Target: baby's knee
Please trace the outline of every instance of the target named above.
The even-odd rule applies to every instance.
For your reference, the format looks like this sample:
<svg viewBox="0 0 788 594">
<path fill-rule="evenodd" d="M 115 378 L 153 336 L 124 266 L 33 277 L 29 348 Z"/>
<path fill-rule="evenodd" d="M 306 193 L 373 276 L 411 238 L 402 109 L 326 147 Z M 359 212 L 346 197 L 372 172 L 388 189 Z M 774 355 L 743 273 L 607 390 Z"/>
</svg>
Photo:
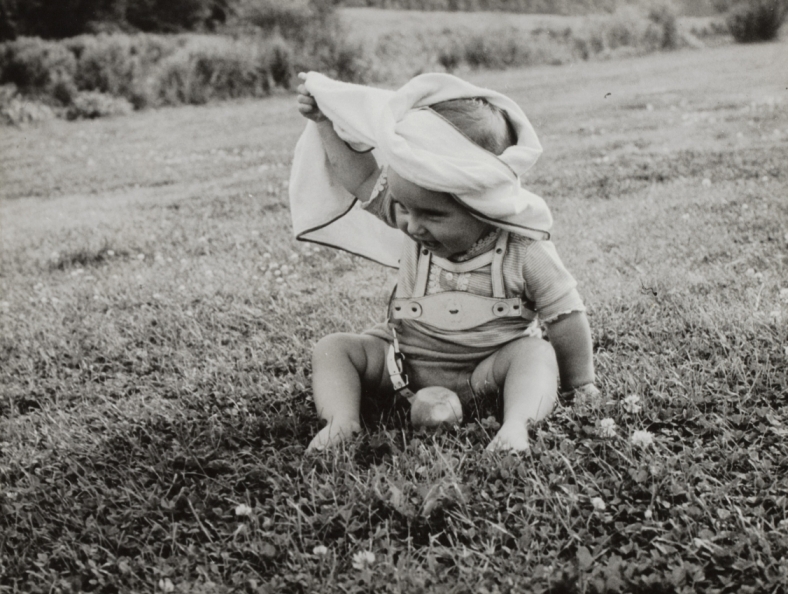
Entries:
<svg viewBox="0 0 788 594">
<path fill-rule="evenodd" d="M 376 369 L 382 365 L 385 360 L 385 353 L 386 343 L 382 340 L 368 335 L 348 333 L 335 333 L 322 338 L 316 344 L 313 351 L 313 363 L 319 360 L 330 360 L 335 361 L 348 359 L 360 373 L 366 373 L 371 367 Z"/>
<path fill-rule="evenodd" d="M 341 354 L 350 355 L 353 350 L 357 348 L 357 344 L 361 336 L 350 333 L 335 333 L 323 337 L 316 343 L 313 349 L 313 359 L 318 359 L 329 358 Z"/>
<path fill-rule="evenodd" d="M 516 366 L 518 363 L 527 361 L 533 364 L 540 365 L 544 367 L 546 371 L 554 371 L 556 374 L 558 370 L 556 357 L 554 349 L 550 343 L 540 338 L 530 337 L 524 337 L 509 344 L 505 347 L 506 351 L 507 367 Z"/>
</svg>

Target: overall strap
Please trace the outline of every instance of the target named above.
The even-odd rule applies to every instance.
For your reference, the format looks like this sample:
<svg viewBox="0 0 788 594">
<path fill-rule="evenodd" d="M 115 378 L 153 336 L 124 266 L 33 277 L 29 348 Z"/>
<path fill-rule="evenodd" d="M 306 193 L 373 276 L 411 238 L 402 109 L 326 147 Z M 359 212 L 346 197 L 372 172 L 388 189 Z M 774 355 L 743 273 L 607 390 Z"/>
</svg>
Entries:
<svg viewBox="0 0 788 594">
<path fill-rule="evenodd" d="M 429 276 L 429 272 L 432 255 L 430 251 L 422 247 L 418 247 L 417 260 L 418 258 L 416 279 L 414 284 L 412 297 L 416 298 L 423 297 L 426 293 L 427 285 Z"/>
<path fill-rule="evenodd" d="M 502 230 L 495 244 L 493 259 L 491 267 L 491 275 L 492 281 L 493 297 L 499 299 L 505 299 L 505 290 L 503 278 L 503 261 L 507 246 L 509 234 L 507 230 Z"/>
</svg>

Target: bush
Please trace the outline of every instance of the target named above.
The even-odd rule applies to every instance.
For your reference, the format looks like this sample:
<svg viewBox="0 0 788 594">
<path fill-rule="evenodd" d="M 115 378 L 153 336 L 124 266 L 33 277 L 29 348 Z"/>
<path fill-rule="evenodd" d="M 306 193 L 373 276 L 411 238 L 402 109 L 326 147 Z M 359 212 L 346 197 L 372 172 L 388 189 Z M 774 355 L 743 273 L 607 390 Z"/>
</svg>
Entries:
<svg viewBox="0 0 788 594">
<path fill-rule="evenodd" d="M 68 119 L 92 119 L 100 117 L 119 115 L 126 115 L 132 112 L 134 108 L 130 102 L 122 97 L 114 97 L 104 93 L 93 91 L 80 92 L 73 98 L 72 103 L 67 109 L 66 114 Z"/>
<path fill-rule="evenodd" d="M 274 38 L 268 45 L 266 50 L 268 67 L 274 85 L 284 88 L 290 88 L 290 82 L 292 77 L 294 68 L 293 63 L 293 53 L 289 45 L 282 38 Z"/>
<path fill-rule="evenodd" d="M 298 45 L 297 69 L 303 71 L 316 70 L 343 81 L 354 82 L 365 82 L 369 80 L 371 68 L 368 51 L 361 42 L 350 40 L 341 22 L 333 16 L 323 21 L 322 26 L 312 28 L 304 42 Z"/>
<path fill-rule="evenodd" d="M 33 38 L 23 38 L 11 44 L 4 44 L 0 50 L 0 84 L 14 84 L 22 94 L 40 96 L 52 96 L 55 88 L 72 81 L 77 67 L 77 62 L 74 56 L 64 45 Z"/>
<path fill-rule="evenodd" d="M 95 37 L 84 37 L 80 39 L 79 48 L 80 57 L 75 75 L 75 83 L 79 89 L 94 91 L 115 96 L 123 97 L 137 105 L 144 105 L 148 103 L 144 95 L 142 81 L 146 64 L 143 63 L 144 55 L 139 50 L 138 39 L 125 35 L 103 35 Z M 70 46 L 76 48 L 76 44 Z"/>
<path fill-rule="evenodd" d="M 19 96 L 16 86 L 12 84 L 0 86 L 0 123 L 7 125 L 20 125 L 37 122 L 53 118 L 55 114 L 51 108 L 38 102 L 27 100 Z"/>
<path fill-rule="evenodd" d="M 310 0 L 293 0 L 289 2 L 282 2 L 278 0 L 244 0 L 237 7 L 239 21 L 258 27 L 268 34 L 279 34 L 286 38 L 302 37 L 301 32 L 309 26 L 317 17 L 317 11 L 313 10 Z"/>
<path fill-rule="evenodd" d="M 263 47 L 245 42 L 233 42 L 218 38 L 202 40 L 188 45 L 162 62 L 154 76 L 156 102 L 171 105 L 184 104 L 202 104 L 212 100 L 245 97 L 260 97 L 268 95 L 272 86 L 272 77 L 268 62 L 269 53 Z"/>
<path fill-rule="evenodd" d="M 679 35 L 677 21 L 677 15 L 675 9 L 671 3 L 662 1 L 655 4 L 648 8 L 648 19 L 658 27 L 660 31 L 660 45 L 662 49 L 676 49 L 679 45 Z"/>
<path fill-rule="evenodd" d="M 729 11 L 726 21 L 729 31 L 736 41 L 744 43 L 772 40 L 776 38 L 788 11 L 788 3 L 784 0 L 747 0 L 736 5 Z"/>
</svg>

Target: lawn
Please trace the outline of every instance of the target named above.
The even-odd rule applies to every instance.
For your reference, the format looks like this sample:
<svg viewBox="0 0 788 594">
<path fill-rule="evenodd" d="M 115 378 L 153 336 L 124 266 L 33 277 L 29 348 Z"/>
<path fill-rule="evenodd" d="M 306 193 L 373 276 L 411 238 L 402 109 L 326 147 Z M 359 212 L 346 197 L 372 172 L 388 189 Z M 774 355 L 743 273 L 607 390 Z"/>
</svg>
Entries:
<svg viewBox="0 0 788 594">
<path fill-rule="evenodd" d="M 493 414 L 436 434 L 412 431 L 397 408 L 340 451 L 306 456 L 305 445 L 320 426 L 310 400 L 310 345 L 332 330 L 359 331 L 381 319 L 394 274 L 364 260 L 295 243 L 288 224 L 287 183 L 293 146 L 303 126 L 292 97 L 141 112 L 128 117 L 84 122 L 49 121 L 36 128 L 4 129 L 0 139 L 0 511 L 0 592 L 780 592 L 788 587 L 788 139 L 783 42 L 658 54 L 642 58 L 469 75 L 474 81 L 508 93 L 523 106 L 540 134 L 546 153 L 525 182 L 551 204 L 555 218 L 554 240 L 589 307 L 603 405 L 561 409 L 532 431 L 533 450 L 527 455 L 494 455 L 483 450 L 498 424 Z M 630 441 L 635 431 L 648 431 L 653 443 Z"/>
</svg>

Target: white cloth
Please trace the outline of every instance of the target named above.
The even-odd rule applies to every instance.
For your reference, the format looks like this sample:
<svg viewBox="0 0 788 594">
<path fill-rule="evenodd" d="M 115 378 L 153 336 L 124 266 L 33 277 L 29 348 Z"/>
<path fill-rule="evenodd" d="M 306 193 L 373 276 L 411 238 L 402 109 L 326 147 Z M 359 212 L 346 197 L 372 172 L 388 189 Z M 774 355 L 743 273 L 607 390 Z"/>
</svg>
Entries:
<svg viewBox="0 0 788 594">
<path fill-rule="evenodd" d="M 476 86 L 451 75 L 436 73 L 417 76 L 397 91 L 389 91 L 332 80 L 318 73 L 310 72 L 305 81 L 306 89 L 314 96 L 321 111 L 331 120 L 338 135 L 358 150 L 373 149 L 379 164 L 388 166 L 404 178 L 426 189 L 452 194 L 476 217 L 511 232 L 536 239 L 548 238 L 553 217 L 543 199 L 523 188 L 519 177 L 537 161 L 542 149 L 530 122 L 516 103 L 502 94 Z M 296 238 L 343 249 L 393 267 L 397 266 L 403 235 L 360 207 L 357 200 L 334 179 L 316 125 L 310 121 L 296 146 L 289 187 L 291 211 Z M 518 143 L 497 156 L 475 144 L 451 124 L 427 107 L 446 99 L 481 97 L 505 111 L 517 135 Z"/>
</svg>

